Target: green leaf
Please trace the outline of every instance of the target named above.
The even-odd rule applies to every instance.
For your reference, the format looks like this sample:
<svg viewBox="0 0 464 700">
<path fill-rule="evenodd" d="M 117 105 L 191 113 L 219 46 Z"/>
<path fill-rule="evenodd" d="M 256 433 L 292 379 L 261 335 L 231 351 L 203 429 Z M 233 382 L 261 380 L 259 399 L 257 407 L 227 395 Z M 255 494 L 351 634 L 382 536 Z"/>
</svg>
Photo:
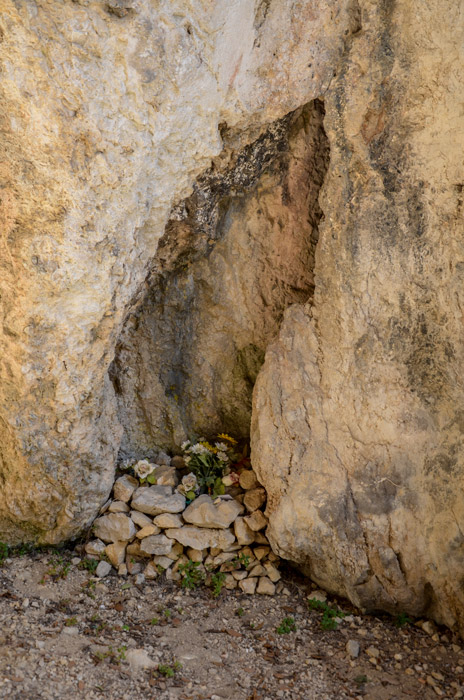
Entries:
<svg viewBox="0 0 464 700">
<path fill-rule="evenodd" d="M 147 482 L 151 484 L 156 484 L 156 478 L 153 474 L 149 474 L 147 478 Z"/>
</svg>

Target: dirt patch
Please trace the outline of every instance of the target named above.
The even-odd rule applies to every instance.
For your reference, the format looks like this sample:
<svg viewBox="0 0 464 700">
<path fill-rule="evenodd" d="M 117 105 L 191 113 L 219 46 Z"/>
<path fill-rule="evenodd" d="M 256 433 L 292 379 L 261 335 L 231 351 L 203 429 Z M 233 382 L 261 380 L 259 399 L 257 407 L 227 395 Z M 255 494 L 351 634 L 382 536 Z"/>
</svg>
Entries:
<svg viewBox="0 0 464 700">
<path fill-rule="evenodd" d="M 284 592 L 272 597 L 223 590 L 216 600 L 205 587 L 186 592 L 177 583 L 161 578 L 136 587 L 134 578 L 111 574 L 103 580 L 96 579 L 80 565 L 75 551 L 58 554 L 43 552 L 5 561 L 0 570 L 0 697 L 21 700 L 44 698 L 93 698 L 177 700 L 309 700 L 313 698 L 456 698 L 464 696 L 464 654 L 460 643 L 449 634 L 431 629 L 433 637 L 410 623 L 398 628 L 393 620 L 361 615 L 341 601 L 327 601 L 347 614 L 334 630 L 322 629 L 323 611 L 308 609 L 307 597 L 313 592 L 311 583 L 294 575 L 291 571 L 284 572 Z M 360 643 L 359 658 L 351 658 L 346 648 L 348 641 Z"/>
</svg>

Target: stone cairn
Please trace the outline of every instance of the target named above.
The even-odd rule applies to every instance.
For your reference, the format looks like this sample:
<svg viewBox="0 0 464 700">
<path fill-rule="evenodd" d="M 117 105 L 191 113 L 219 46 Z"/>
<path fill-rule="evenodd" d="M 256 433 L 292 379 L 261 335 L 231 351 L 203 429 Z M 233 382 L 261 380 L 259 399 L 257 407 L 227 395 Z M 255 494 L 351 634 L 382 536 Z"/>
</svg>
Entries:
<svg viewBox="0 0 464 700">
<path fill-rule="evenodd" d="M 225 494 L 214 498 L 206 494 L 198 496 L 188 505 L 184 494 L 177 489 L 185 465 L 182 457 L 176 456 L 172 458 L 162 453 L 158 457 L 153 474 L 156 483 L 140 485 L 139 480 L 126 473 L 115 480 L 112 496 L 102 508 L 93 526 L 93 532 L 96 537 L 84 546 L 88 558 L 101 559 L 96 570 L 97 576 L 106 576 L 114 567 L 120 576 L 134 575 L 137 584 L 155 579 L 164 573 L 168 580 L 182 581 L 184 566 L 190 561 L 195 562 L 207 585 L 214 572 L 223 572 L 222 583 L 227 590 L 238 589 L 247 594 L 261 594 L 274 595 L 284 588 L 278 568 L 280 559 L 271 549 L 264 532 L 268 521 L 262 510 L 266 501 L 266 493 L 251 469 L 242 469 L 238 483 L 228 486 Z"/>
</svg>

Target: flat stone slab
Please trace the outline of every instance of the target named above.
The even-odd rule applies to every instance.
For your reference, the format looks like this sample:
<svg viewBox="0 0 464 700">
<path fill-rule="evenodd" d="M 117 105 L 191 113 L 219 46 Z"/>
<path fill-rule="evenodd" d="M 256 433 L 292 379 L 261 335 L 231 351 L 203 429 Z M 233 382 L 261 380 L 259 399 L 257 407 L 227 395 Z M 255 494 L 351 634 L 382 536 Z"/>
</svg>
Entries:
<svg viewBox="0 0 464 700">
<path fill-rule="evenodd" d="M 136 510 L 154 516 L 163 513 L 181 513 L 185 508 L 185 497 L 181 494 L 173 491 L 170 486 L 155 485 L 150 487 L 139 487 L 132 498 L 131 507 Z"/>
<path fill-rule="evenodd" d="M 237 500 L 225 500 L 215 505 L 210 495 L 204 494 L 195 499 L 187 508 L 183 514 L 183 517 L 186 522 L 201 528 L 213 528 L 224 529 L 228 528 L 243 511 L 243 507 Z"/>
<path fill-rule="evenodd" d="M 199 528 L 191 526 L 184 526 L 180 528 L 175 528 L 166 530 L 167 537 L 174 539 L 185 547 L 190 547 L 197 550 L 202 550 L 210 547 L 214 547 L 223 550 L 230 546 L 235 540 L 234 534 L 229 530 Z"/>
</svg>

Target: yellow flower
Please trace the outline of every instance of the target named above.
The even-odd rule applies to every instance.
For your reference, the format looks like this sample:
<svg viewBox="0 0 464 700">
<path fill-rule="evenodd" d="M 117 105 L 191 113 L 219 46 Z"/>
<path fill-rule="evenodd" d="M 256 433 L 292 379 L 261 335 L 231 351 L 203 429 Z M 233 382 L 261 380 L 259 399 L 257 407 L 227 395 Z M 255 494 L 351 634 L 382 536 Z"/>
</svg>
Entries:
<svg viewBox="0 0 464 700">
<path fill-rule="evenodd" d="M 228 441 L 232 444 L 234 445 L 237 444 L 237 440 L 236 440 L 230 436 L 224 433 L 225 434 L 218 434 L 217 437 L 219 439 L 227 440 Z"/>
<path fill-rule="evenodd" d="M 219 451 L 218 450 L 217 448 L 212 446 L 209 442 L 205 441 L 203 441 L 198 444 L 200 444 L 210 451 L 211 453 L 215 454 Z"/>
</svg>

